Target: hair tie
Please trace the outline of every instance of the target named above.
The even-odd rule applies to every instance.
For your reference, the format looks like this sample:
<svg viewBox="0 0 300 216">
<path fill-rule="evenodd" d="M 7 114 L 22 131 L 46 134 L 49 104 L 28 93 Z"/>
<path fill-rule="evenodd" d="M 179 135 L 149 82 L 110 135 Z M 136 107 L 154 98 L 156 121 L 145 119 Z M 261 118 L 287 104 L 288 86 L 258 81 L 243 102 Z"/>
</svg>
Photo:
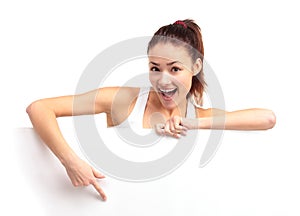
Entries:
<svg viewBox="0 0 300 216">
<path fill-rule="evenodd" d="M 177 20 L 179 21 L 177 21 L 172 24 L 177 25 L 175 24 L 179 25 L 184 26 L 182 27 L 187 28 L 187 26 L 185 22 L 183 21 Z"/>
</svg>

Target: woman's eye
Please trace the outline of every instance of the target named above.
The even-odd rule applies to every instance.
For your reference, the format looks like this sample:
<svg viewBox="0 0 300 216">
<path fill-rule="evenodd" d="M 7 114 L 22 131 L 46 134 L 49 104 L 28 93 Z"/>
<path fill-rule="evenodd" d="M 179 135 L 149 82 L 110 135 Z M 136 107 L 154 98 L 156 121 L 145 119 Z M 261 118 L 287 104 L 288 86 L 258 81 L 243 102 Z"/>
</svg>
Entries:
<svg viewBox="0 0 300 216">
<path fill-rule="evenodd" d="M 177 67 L 173 67 L 172 70 L 172 72 L 179 72 L 181 69 Z"/>
<path fill-rule="evenodd" d="M 151 67 L 150 69 L 151 71 L 155 71 L 156 72 L 160 70 L 156 67 Z"/>
</svg>

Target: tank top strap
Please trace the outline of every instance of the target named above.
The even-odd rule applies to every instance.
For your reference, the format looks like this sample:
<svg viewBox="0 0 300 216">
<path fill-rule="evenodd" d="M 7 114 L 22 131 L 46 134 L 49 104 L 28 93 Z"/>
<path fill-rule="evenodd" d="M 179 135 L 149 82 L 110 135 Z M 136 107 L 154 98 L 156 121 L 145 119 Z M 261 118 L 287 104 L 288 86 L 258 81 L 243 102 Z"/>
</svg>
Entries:
<svg viewBox="0 0 300 216">
<path fill-rule="evenodd" d="M 150 87 L 141 87 L 140 90 L 139 94 L 136 101 L 135 105 L 131 113 L 128 118 L 128 121 L 130 125 L 130 127 L 137 128 L 143 128 L 143 119 L 145 110 L 147 103 L 150 90 Z"/>
<path fill-rule="evenodd" d="M 188 101 L 187 105 L 186 118 L 196 118 L 196 112 L 194 104 L 189 100 Z"/>
</svg>

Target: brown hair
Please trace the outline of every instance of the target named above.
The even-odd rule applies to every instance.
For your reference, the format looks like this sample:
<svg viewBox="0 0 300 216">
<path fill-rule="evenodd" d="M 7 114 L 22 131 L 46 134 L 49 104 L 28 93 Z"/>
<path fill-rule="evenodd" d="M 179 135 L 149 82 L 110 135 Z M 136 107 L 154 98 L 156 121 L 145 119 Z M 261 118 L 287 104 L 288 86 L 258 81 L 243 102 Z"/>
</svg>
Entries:
<svg viewBox="0 0 300 216">
<path fill-rule="evenodd" d="M 169 42 L 175 45 L 184 45 L 191 56 L 194 63 L 198 57 L 203 62 L 204 55 L 204 50 L 201 31 L 200 27 L 191 19 L 187 19 L 178 21 L 177 20 L 174 24 L 170 24 L 162 27 L 156 32 L 150 41 L 148 45 L 148 51 L 157 44 L 162 42 L 165 43 Z M 193 95 L 195 99 L 201 106 L 203 93 L 205 88 L 206 84 L 204 79 L 203 66 L 200 72 L 192 78 L 192 85 L 188 96 Z"/>
</svg>

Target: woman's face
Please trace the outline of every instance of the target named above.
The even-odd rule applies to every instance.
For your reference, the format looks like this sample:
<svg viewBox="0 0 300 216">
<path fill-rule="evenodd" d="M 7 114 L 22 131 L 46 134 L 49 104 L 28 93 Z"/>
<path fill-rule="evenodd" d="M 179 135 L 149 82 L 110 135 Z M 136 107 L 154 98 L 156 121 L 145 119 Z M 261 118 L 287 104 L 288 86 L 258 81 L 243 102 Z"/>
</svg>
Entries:
<svg viewBox="0 0 300 216">
<path fill-rule="evenodd" d="M 149 62 L 149 71 L 150 69 L 149 78 L 151 83 L 158 96 L 160 101 L 164 107 L 168 109 L 172 109 L 176 107 L 180 104 L 186 101 L 186 97 L 190 90 L 192 83 L 192 78 L 194 73 L 193 68 L 195 68 L 191 58 L 186 49 L 182 46 L 175 46 L 170 43 L 158 43 L 153 47 L 149 50 L 148 54 Z"/>
</svg>

